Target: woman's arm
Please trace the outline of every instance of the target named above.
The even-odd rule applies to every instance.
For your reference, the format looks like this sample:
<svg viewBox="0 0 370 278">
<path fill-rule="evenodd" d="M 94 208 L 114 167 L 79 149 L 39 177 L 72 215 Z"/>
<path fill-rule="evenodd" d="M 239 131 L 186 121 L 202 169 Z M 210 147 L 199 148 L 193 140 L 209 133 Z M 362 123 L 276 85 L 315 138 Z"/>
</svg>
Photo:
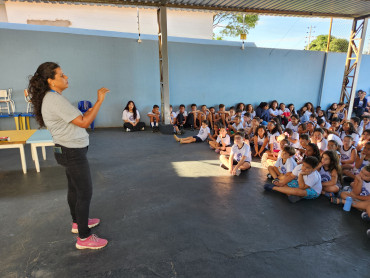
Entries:
<svg viewBox="0 0 370 278">
<path fill-rule="evenodd" d="M 106 88 L 102 88 L 98 90 L 98 97 L 97 101 L 92 108 L 90 108 L 84 115 L 80 115 L 70 122 L 82 128 L 88 128 L 93 121 L 94 121 L 103 102 L 107 93 L 110 91 Z"/>
</svg>

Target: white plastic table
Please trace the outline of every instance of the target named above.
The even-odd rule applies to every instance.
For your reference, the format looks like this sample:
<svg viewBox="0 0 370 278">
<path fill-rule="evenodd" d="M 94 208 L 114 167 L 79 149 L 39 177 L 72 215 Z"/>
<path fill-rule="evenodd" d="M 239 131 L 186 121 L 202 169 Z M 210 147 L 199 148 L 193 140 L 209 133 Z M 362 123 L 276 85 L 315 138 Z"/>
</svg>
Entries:
<svg viewBox="0 0 370 278">
<path fill-rule="evenodd" d="M 23 173 L 25 174 L 27 173 L 26 160 L 25 161 L 24 145 L 29 138 L 37 131 L 35 130 L 7 130 L 3 131 L 0 131 L 0 137 L 9 137 L 11 141 L 0 141 L 0 149 L 17 148 L 19 148 Z"/>
<path fill-rule="evenodd" d="M 43 159 L 46 160 L 46 154 L 45 147 L 48 146 L 54 146 L 53 139 L 51 134 L 48 130 L 44 129 L 42 130 L 37 130 L 26 142 L 26 143 L 31 145 L 31 151 L 32 159 L 34 160 L 35 166 L 37 172 L 40 172 L 40 167 L 37 150 L 37 147 L 41 147 L 42 151 Z"/>
</svg>

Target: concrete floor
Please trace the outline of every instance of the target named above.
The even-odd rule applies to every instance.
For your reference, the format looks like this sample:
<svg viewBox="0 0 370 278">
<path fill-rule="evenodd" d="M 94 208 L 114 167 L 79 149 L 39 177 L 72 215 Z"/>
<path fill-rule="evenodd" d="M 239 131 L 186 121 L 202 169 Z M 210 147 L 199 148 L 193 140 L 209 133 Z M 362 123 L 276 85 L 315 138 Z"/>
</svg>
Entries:
<svg viewBox="0 0 370 278">
<path fill-rule="evenodd" d="M 56 163 L 49 147 L 46 161 L 41 161 L 41 173 L 36 172 L 27 146 L 28 172 L 25 176 L 21 170 L 19 154 L 16 150 L 0 150 L 0 216 L 1 222 L 0 277 L 352 277 L 369 277 L 370 256 L 370 242 L 365 233 L 370 225 L 361 220 L 358 210 L 346 213 L 323 197 L 313 201 L 304 200 L 295 204 L 289 203 L 286 197 L 277 193 L 263 192 L 266 170 L 254 168 L 238 177 L 231 177 L 219 167 L 218 156 L 204 144 L 178 145 L 171 136 L 148 132 L 124 133 L 119 129 L 106 129 L 93 132 L 90 137 L 89 159 L 93 176 L 94 192 L 91 208 L 91 216 L 101 218 L 101 225 L 92 231 L 109 240 L 109 245 L 101 250 L 76 250 L 75 237 L 70 231 L 70 219 L 66 198 L 66 178 L 63 170 Z"/>
</svg>

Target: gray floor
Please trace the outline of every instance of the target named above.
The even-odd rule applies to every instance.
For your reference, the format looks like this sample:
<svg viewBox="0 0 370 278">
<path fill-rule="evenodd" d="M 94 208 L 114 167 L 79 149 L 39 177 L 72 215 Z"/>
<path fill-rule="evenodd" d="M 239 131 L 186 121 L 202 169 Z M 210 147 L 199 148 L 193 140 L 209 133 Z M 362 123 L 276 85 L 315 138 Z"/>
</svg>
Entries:
<svg viewBox="0 0 370 278">
<path fill-rule="evenodd" d="M 266 171 L 256 167 L 238 177 L 231 177 L 219 167 L 217 155 L 204 144 L 178 145 L 171 136 L 147 132 L 133 133 L 124 133 L 119 129 L 104 129 L 91 133 L 88 157 L 91 165 L 94 187 L 90 216 L 102 218 L 101 225 L 94 229 L 97 234 L 109 240 L 109 245 L 101 250 L 78 250 L 74 247 L 75 237 L 70 231 L 70 219 L 66 199 L 66 179 L 63 169 L 57 165 L 49 147 L 46 161 L 41 161 L 41 172 L 37 174 L 30 158 L 30 149 L 26 149 L 28 172 L 25 176 L 21 171 L 19 155 L 16 150 L 0 150 L 0 216 L 1 222 L 0 277 L 369 277 L 370 258 L 370 240 L 365 233 L 370 225 L 361 220 L 358 210 L 346 213 L 323 197 L 318 200 L 289 203 L 285 196 L 274 193 L 266 193 L 263 189 Z"/>
</svg>

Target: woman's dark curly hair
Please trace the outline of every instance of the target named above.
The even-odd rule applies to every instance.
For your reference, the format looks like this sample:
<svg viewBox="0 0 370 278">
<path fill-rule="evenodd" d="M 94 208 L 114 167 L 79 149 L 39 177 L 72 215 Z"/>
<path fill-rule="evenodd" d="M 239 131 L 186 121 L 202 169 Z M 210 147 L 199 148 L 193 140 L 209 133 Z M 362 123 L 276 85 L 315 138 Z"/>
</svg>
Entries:
<svg viewBox="0 0 370 278">
<path fill-rule="evenodd" d="M 29 77 L 28 93 L 30 94 L 32 105 L 33 103 L 35 117 L 37 122 L 39 123 L 40 127 L 45 127 L 45 124 L 43 120 L 41 110 L 43 99 L 45 95 L 50 89 L 48 82 L 48 78 L 53 79 L 55 78 L 55 70 L 61 66 L 53 62 L 45 62 L 38 67 L 34 75 Z"/>
</svg>

